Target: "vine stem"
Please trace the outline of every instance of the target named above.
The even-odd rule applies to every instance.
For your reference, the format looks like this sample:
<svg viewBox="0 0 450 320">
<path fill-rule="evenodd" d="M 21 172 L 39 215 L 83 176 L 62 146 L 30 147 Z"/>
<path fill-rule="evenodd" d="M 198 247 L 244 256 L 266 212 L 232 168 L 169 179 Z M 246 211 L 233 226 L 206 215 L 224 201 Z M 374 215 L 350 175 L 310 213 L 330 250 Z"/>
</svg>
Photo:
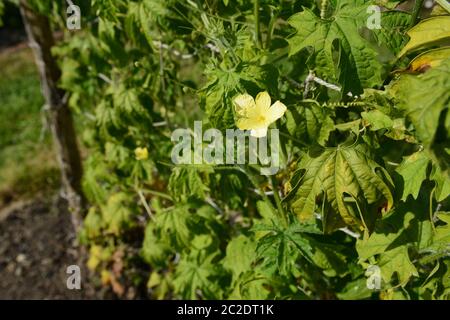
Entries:
<svg viewBox="0 0 450 320">
<path fill-rule="evenodd" d="M 283 207 L 282 206 L 278 188 L 276 184 L 276 182 L 273 176 L 271 178 L 271 183 L 273 191 L 275 202 L 276 202 L 277 210 L 275 214 L 281 215 L 281 218 L 287 227 L 288 223 L 287 216 Z M 248 170 L 247 169 L 246 171 L 244 167 L 239 167 L 241 171 L 245 173 L 249 179 L 252 184 L 258 189 L 263 201 L 268 204 L 271 208 L 273 208 L 273 204 L 258 182 L 253 173 Z"/>
<path fill-rule="evenodd" d="M 423 6 L 424 0 L 416 0 L 415 3 L 411 17 L 410 23 L 410 27 L 413 27 L 416 23 L 419 17 L 420 12 Z"/>
<path fill-rule="evenodd" d="M 286 223 L 287 225 L 287 215 L 285 211 L 283 206 L 282 205 L 279 190 L 277 183 L 277 182 L 274 176 L 270 176 L 272 177 L 270 178 L 273 192 L 277 208 L 283 219 Z"/>
<path fill-rule="evenodd" d="M 143 189 L 143 192 L 159 197 L 160 197 L 173 202 L 173 200 L 171 196 L 161 192 L 149 189 Z"/>
<path fill-rule="evenodd" d="M 140 200 L 146 211 L 152 221 L 155 221 L 155 219 L 149 206 L 146 200 L 144 195 L 143 194 L 141 189 L 137 187 L 136 186 L 136 191 L 139 196 Z"/>
<path fill-rule="evenodd" d="M 255 25 L 255 38 L 257 47 L 259 48 L 261 47 L 260 34 L 260 15 L 259 17 L 260 1 L 258 0 L 254 0 L 254 7 Z"/>
<path fill-rule="evenodd" d="M 159 42 L 159 67 L 160 85 L 163 93 L 164 113 L 164 117 L 168 127 L 172 130 L 172 128 L 169 117 L 168 112 L 168 107 L 166 91 L 166 87 L 164 75 L 164 66 L 163 51 L 162 42 Z"/>
<path fill-rule="evenodd" d="M 267 203 L 268 204 L 272 205 L 272 203 L 264 191 L 261 187 L 254 175 L 250 170 L 246 170 L 243 166 L 238 166 L 239 170 L 245 174 L 249 179 L 252 184 L 253 184 L 255 188 L 259 190 L 260 194 L 263 199 L 263 201 Z"/>
<path fill-rule="evenodd" d="M 278 14 L 273 12 L 273 9 L 271 9 L 271 17 L 268 28 L 267 36 L 265 44 L 265 48 L 270 50 L 270 46 L 274 29 L 276 20 L 277 20 L 278 16 Z"/>
<path fill-rule="evenodd" d="M 280 136 L 281 135 L 287 138 L 292 141 L 297 143 L 303 146 L 304 147 L 309 147 L 309 145 L 300 140 L 295 138 L 290 135 L 283 132 L 280 132 Z"/>
</svg>

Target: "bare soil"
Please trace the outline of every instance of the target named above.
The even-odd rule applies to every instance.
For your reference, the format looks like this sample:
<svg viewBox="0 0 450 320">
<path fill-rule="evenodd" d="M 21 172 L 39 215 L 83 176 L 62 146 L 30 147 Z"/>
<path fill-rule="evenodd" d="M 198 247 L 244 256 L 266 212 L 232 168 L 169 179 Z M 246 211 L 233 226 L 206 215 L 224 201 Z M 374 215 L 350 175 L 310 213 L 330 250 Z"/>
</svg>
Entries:
<svg viewBox="0 0 450 320">
<path fill-rule="evenodd" d="M 101 299 L 105 296 L 103 290 L 97 287 L 92 282 L 85 268 L 85 264 L 80 257 L 76 239 L 71 223 L 70 214 L 67 209 L 66 202 L 59 197 L 53 195 L 53 199 L 37 198 L 31 200 L 12 203 L 0 210 L 0 299 Z M 81 271 L 81 290 L 68 290 L 66 283 L 69 275 L 65 273 L 68 265 L 80 265 Z"/>
</svg>

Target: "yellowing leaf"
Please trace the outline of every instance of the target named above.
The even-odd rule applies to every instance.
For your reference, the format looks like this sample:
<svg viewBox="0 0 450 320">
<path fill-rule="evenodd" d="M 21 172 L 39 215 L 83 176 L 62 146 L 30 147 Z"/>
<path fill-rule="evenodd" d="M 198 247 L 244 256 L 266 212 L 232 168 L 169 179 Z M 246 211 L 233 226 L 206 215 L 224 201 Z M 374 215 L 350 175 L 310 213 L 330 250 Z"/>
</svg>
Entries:
<svg viewBox="0 0 450 320">
<path fill-rule="evenodd" d="M 112 276 L 110 271 L 104 269 L 102 270 L 101 271 L 101 281 L 102 285 L 106 286 L 107 285 L 111 282 L 111 276 Z"/>
<path fill-rule="evenodd" d="M 430 50 L 421 54 L 411 61 L 408 70 L 415 72 L 422 72 L 428 69 L 433 68 L 439 66 L 442 62 L 450 57 L 450 47 L 441 48 Z"/>
<path fill-rule="evenodd" d="M 102 217 L 105 222 L 107 226 L 107 230 L 112 233 L 117 235 L 124 230 L 133 226 L 135 222 L 132 218 L 137 211 L 135 205 L 131 203 L 129 195 L 125 193 L 120 192 L 114 194 L 110 196 L 106 204 L 101 206 Z"/>
<path fill-rule="evenodd" d="M 110 258 L 111 254 L 111 252 L 108 248 L 104 248 L 98 245 L 92 245 L 89 251 L 89 258 L 87 262 L 87 267 L 91 270 L 95 270 L 102 261 L 106 261 Z"/>
<path fill-rule="evenodd" d="M 407 33 L 410 37 L 410 40 L 406 46 L 402 50 L 399 54 L 400 57 L 410 51 L 416 50 L 430 45 L 437 42 L 450 39 L 450 16 L 437 16 L 422 21 L 408 31 Z"/>
<path fill-rule="evenodd" d="M 330 232 L 341 226 L 339 220 L 348 225 L 363 227 L 364 223 L 358 212 L 353 210 L 350 205 L 344 198 L 353 198 L 359 208 L 364 208 L 371 204 L 379 204 L 383 201 L 388 211 L 393 203 L 393 197 L 388 184 L 376 172 L 377 168 L 385 173 L 386 178 L 389 178 L 388 174 L 374 161 L 370 157 L 364 145 L 359 145 L 352 147 L 340 147 L 327 149 L 317 156 L 308 155 L 302 161 L 299 168 L 306 171 L 299 183 L 298 188 L 294 188 L 294 197 L 291 205 L 293 210 L 301 220 L 310 219 L 314 214 L 318 197 L 322 195 L 322 202 L 325 206 L 324 227 L 325 231 Z M 376 214 L 370 210 L 362 210 L 365 219 L 372 220 Z M 367 216 L 370 212 L 374 213 L 371 217 Z M 379 208 L 371 208 L 375 210 Z"/>
<path fill-rule="evenodd" d="M 157 272 L 152 272 L 147 283 L 147 287 L 149 288 L 153 288 L 161 284 L 161 277 L 159 273 Z"/>
<path fill-rule="evenodd" d="M 87 267 L 91 270 L 95 270 L 100 263 L 101 261 L 99 257 L 100 253 L 101 247 L 97 246 L 93 245 L 90 250 L 90 254 L 89 258 L 87 262 Z"/>
<path fill-rule="evenodd" d="M 437 5 L 433 8 L 432 15 L 444 15 L 448 13 L 450 13 L 450 2 L 449 4 L 448 0 L 436 0 L 436 1 L 438 5 Z"/>
</svg>

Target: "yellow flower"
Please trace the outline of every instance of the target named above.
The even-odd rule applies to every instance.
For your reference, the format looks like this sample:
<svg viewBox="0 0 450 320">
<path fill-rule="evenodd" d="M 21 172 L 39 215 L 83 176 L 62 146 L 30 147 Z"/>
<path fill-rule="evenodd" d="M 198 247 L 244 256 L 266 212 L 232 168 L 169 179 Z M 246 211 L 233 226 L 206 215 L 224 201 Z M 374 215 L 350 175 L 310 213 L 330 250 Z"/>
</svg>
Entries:
<svg viewBox="0 0 450 320">
<path fill-rule="evenodd" d="M 147 148 L 144 148 L 138 147 L 134 150 L 135 156 L 135 158 L 138 160 L 144 160 L 148 159 L 148 152 Z"/>
<path fill-rule="evenodd" d="M 271 100 L 270 95 L 266 92 L 260 92 L 255 99 L 248 94 L 241 94 L 234 99 L 235 110 L 237 115 L 237 127 L 241 130 L 251 130 L 250 135 L 256 137 L 266 137 L 269 125 L 283 116 L 287 109 L 285 105 L 279 101 L 277 101 L 271 105 Z"/>
</svg>

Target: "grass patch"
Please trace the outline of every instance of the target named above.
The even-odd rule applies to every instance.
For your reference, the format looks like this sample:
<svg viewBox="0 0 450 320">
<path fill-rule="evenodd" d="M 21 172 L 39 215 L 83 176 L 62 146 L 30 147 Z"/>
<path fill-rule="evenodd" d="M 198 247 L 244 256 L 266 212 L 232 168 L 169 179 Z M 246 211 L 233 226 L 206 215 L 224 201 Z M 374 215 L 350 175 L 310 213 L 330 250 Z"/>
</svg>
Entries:
<svg viewBox="0 0 450 320">
<path fill-rule="evenodd" d="M 30 50 L 24 49 L 13 52 L 0 53 L 0 207 L 2 203 L 2 194 L 11 194 L 15 196 L 31 195 L 39 191 L 54 187 L 57 182 L 58 173 L 52 149 L 50 136 L 48 132 L 42 135 L 41 109 L 44 103 L 40 88 L 39 76 Z"/>
</svg>

